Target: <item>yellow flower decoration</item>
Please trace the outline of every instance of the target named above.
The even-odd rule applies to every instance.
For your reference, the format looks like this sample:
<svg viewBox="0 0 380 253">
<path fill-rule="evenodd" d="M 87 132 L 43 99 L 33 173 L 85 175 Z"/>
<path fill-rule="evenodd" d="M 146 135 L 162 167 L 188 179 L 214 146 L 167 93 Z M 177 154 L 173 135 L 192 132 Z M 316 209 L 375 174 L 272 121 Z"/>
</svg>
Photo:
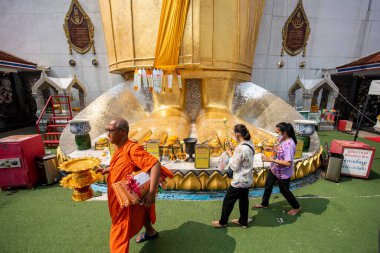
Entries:
<svg viewBox="0 0 380 253">
<path fill-rule="evenodd" d="M 211 140 L 210 140 L 208 144 L 210 148 L 220 148 L 221 146 L 218 139 L 213 139 Z"/>
<path fill-rule="evenodd" d="M 167 145 L 169 146 L 173 145 L 177 142 L 178 138 L 178 136 L 172 136 L 168 138 L 167 141 Z"/>
</svg>

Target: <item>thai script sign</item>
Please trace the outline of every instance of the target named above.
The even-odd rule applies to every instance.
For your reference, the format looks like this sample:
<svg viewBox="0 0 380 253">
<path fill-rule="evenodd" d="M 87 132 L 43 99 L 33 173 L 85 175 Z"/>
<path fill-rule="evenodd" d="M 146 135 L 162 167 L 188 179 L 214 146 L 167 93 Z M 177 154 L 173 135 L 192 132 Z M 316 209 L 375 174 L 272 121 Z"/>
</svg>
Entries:
<svg viewBox="0 0 380 253">
<path fill-rule="evenodd" d="M 298 54 L 303 51 L 302 57 L 306 55 L 306 47 L 307 41 L 309 37 L 310 31 L 310 26 L 304 9 L 302 4 L 302 0 L 299 0 L 297 5 L 293 12 L 287 20 L 283 28 L 282 33 L 282 50 L 281 55 L 283 55 L 284 49 L 289 55 L 294 56 Z"/>
<path fill-rule="evenodd" d="M 208 146 L 206 145 L 196 145 L 195 154 L 195 168 L 197 168 L 208 169 L 210 166 L 210 151 Z"/>
<path fill-rule="evenodd" d="M 159 152 L 159 140 L 150 140 L 146 142 L 146 151 L 155 157 L 159 160 L 160 157 Z"/>
<path fill-rule="evenodd" d="M 363 177 L 368 177 L 370 168 L 372 163 L 373 155 L 374 150 L 359 149 L 345 148 L 343 153 L 344 157 L 341 172 L 341 174 L 352 176 Z"/>
<path fill-rule="evenodd" d="M 63 26 L 69 45 L 69 53 L 72 54 L 72 50 L 73 48 L 76 52 L 84 54 L 92 48 L 93 55 L 95 53 L 94 40 L 94 26 L 88 16 L 84 11 L 77 0 L 73 0 L 67 13 L 65 17 L 65 21 Z"/>
</svg>

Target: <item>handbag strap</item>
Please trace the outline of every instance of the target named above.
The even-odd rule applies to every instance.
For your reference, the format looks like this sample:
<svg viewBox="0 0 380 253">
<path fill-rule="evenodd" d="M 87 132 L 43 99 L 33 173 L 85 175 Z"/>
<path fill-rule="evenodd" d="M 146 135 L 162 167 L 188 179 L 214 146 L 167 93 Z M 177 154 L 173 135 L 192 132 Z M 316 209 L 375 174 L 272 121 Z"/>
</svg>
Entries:
<svg viewBox="0 0 380 253">
<path fill-rule="evenodd" d="M 241 144 L 247 146 L 252 150 L 254 156 L 255 153 L 252 147 L 249 145 L 245 143 Z"/>
</svg>

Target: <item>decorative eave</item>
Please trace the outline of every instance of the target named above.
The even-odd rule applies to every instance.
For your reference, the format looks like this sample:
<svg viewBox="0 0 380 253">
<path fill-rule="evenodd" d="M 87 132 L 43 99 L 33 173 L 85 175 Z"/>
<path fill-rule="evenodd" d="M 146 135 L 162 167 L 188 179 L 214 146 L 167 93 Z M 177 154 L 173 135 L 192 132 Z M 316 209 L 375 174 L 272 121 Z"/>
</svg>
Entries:
<svg viewBox="0 0 380 253">
<path fill-rule="evenodd" d="M 336 67 L 337 73 L 337 74 L 348 73 L 353 73 L 363 71 L 376 70 L 380 70 L 380 51 L 355 60 L 346 64 Z"/>
<path fill-rule="evenodd" d="M 294 92 L 300 88 L 303 90 L 305 90 L 305 88 L 300 78 L 299 77 L 298 75 L 297 78 L 295 82 L 293 84 L 289 89 L 288 94 L 290 94 Z"/>
<path fill-rule="evenodd" d="M 72 77 L 66 78 L 55 78 L 47 76 L 45 72 L 43 71 L 40 78 L 35 84 L 32 88 L 32 92 L 33 94 L 37 94 L 38 89 L 42 84 L 46 82 L 52 86 L 57 90 L 59 94 L 63 94 L 69 91 L 73 85 L 78 84 L 81 88 L 82 89 L 85 96 L 87 95 L 87 92 L 85 87 L 82 82 L 78 79 L 76 75 Z"/>
<path fill-rule="evenodd" d="M 37 71 L 37 64 L 34 63 L 23 59 L 21 58 L 0 50 L 0 66 L 1 70 L 0 71 L 8 72 L 27 71 Z"/>
<path fill-rule="evenodd" d="M 320 81 L 314 85 L 311 89 L 312 92 L 316 91 L 319 88 L 325 83 L 327 83 L 330 88 L 331 86 L 331 90 L 336 93 L 340 92 L 339 91 L 339 89 L 336 85 L 331 79 L 332 78 L 328 77 L 325 76 L 324 78 L 320 79 Z"/>
<path fill-rule="evenodd" d="M 321 79 L 300 79 L 298 76 L 297 79 L 289 89 L 288 94 L 292 94 L 293 93 L 300 88 L 305 92 L 313 93 L 324 84 L 327 83 L 329 87 L 331 87 L 332 91 L 337 93 L 340 92 L 338 88 L 328 75 Z M 299 87 L 299 88 L 296 87 L 300 86 Z"/>
</svg>

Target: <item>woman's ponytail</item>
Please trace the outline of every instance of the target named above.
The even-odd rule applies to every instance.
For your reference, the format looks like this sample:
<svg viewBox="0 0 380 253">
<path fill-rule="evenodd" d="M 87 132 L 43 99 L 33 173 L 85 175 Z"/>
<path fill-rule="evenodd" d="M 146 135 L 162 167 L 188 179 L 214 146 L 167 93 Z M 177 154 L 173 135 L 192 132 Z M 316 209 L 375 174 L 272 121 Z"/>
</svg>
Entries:
<svg viewBox="0 0 380 253">
<path fill-rule="evenodd" d="M 241 124 L 237 124 L 236 126 L 235 124 L 234 131 L 235 133 L 239 133 L 245 141 L 251 140 L 251 136 L 248 130 L 245 125 Z"/>
</svg>

